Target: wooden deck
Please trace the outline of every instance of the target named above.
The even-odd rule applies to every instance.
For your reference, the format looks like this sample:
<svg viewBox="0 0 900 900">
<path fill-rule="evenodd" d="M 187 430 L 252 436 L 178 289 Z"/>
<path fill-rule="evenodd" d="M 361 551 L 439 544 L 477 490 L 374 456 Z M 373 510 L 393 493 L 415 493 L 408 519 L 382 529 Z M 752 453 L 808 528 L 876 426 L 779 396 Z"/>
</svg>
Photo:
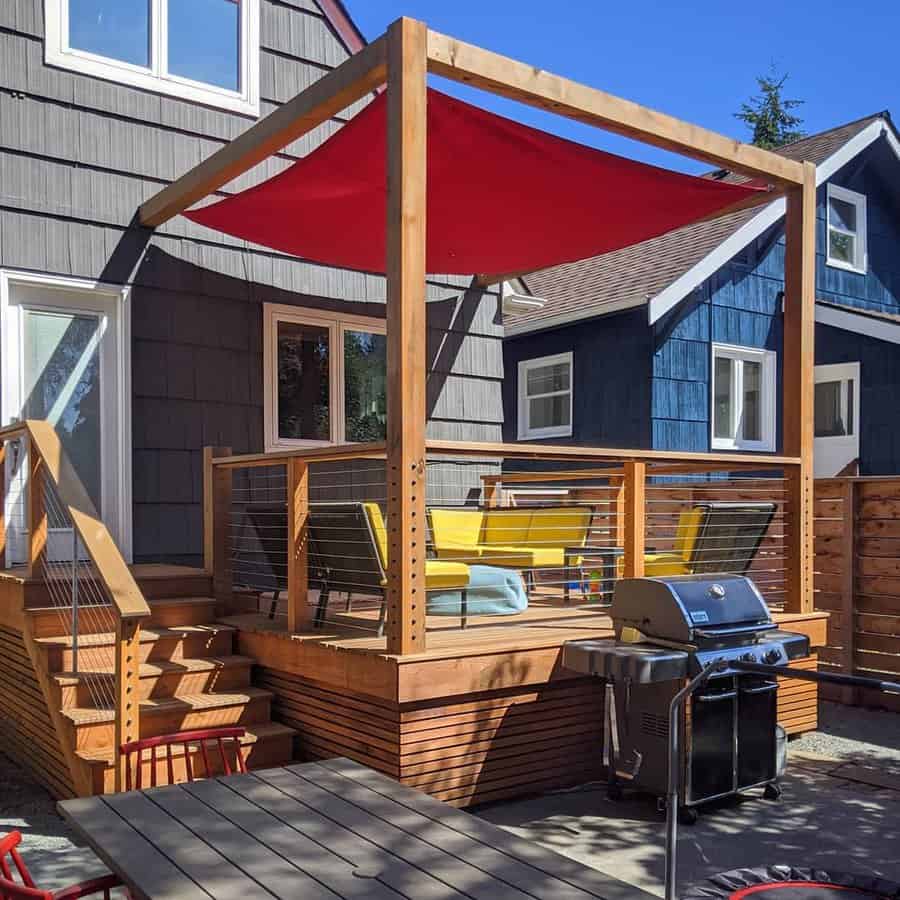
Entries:
<svg viewBox="0 0 900 900">
<path fill-rule="evenodd" d="M 612 624 L 605 609 L 563 608 L 537 600 L 524 615 L 514 617 L 478 617 L 464 630 L 454 618 L 428 616 L 428 651 L 400 656 L 388 652 L 385 638 L 358 632 L 362 624 L 371 628 L 377 615 L 375 608 L 344 614 L 330 611 L 328 628 L 299 634 L 287 634 L 284 618 L 248 613 L 226 616 L 221 621 L 236 628 L 239 652 L 258 660 L 256 683 L 276 693 L 272 714 L 299 732 L 299 755 L 310 760 L 344 755 L 459 807 L 601 778 L 602 684 L 561 668 L 561 647 L 568 640 L 612 637 Z M 800 733 L 816 727 L 817 693 L 814 683 L 784 682 L 779 691 L 779 719 L 790 733 Z M 827 613 L 774 614 L 779 626 L 808 634 L 814 647 L 825 642 Z M 796 662 L 797 667 L 815 667 L 815 656 Z"/>
</svg>

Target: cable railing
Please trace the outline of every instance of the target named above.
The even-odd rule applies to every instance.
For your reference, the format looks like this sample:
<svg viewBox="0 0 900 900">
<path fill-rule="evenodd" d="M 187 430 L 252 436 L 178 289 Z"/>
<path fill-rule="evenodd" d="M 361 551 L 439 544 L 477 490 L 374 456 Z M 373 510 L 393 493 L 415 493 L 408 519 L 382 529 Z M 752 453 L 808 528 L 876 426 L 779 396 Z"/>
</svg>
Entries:
<svg viewBox="0 0 900 900">
<path fill-rule="evenodd" d="M 741 572 L 751 575 L 773 609 L 788 608 L 799 593 L 791 580 L 796 538 L 793 526 L 799 460 L 772 456 L 692 454 L 430 441 L 424 468 L 426 535 L 422 573 L 425 580 L 425 631 L 436 635 L 492 627 L 536 627 L 606 615 L 618 580 L 624 577 Z M 229 602 L 250 608 L 290 631 L 344 638 L 381 636 L 402 611 L 391 611 L 388 594 L 393 562 L 386 557 L 392 528 L 385 475 L 385 447 L 368 445 L 299 449 L 289 453 L 233 457 L 224 450 L 207 450 L 208 567 L 213 576 L 228 571 L 222 585 Z"/>
<path fill-rule="evenodd" d="M 44 605 L 56 613 L 62 634 L 70 639 L 70 670 L 57 674 L 73 678 L 79 704 L 114 713 L 115 748 L 140 736 L 139 661 L 140 626 L 151 612 L 127 565 L 69 459 L 53 426 L 45 421 L 29 420 L 0 429 L 8 476 L 4 480 L 3 529 L 6 568 L 22 565 L 30 582 L 41 589 Z M 116 786 L 121 790 L 123 769 L 116 749 Z M 51 715 L 58 713 L 50 696 Z"/>
</svg>

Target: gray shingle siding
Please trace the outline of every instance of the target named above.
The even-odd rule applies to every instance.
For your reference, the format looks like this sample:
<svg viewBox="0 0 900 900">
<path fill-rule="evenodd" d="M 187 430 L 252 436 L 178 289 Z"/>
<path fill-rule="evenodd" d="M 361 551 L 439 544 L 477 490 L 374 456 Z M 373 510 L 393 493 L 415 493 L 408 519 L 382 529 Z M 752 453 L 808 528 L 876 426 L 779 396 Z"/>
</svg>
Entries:
<svg viewBox="0 0 900 900">
<path fill-rule="evenodd" d="M 339 270 L 299 260 L 220 235 L 177 217 L 153 234 L 134 226 L 139 203 L 253 124 L 251 118 L 43 65 L 43 0 L 1 0 L 0 5 L 0 266 L 131 285 L 134 559 L 196 562 L 201 548 L 201 458 L 204 444 L 231 445 L 237 453 L 263 450 L 262 303 L 275 302 L 382 316 L 386 284 L 381 276 Z M 502 348 L 496 295 L 466 290 L 470 279 L 434 275 L 428 285 L 429 309 L 429 435 L 442 438 L 500 440 L 502 427 Z M 261 0 L 260 80 L 263 115 L 345 60 L 347 52 L 314 0 Z M 362 101 L 223 189 L 230 193 L 276 173 L 336 131 L 366 101 Z M 478 465 L 442 463 L 435 491 L 462 497 L 478 482 Z"/>
</svg>

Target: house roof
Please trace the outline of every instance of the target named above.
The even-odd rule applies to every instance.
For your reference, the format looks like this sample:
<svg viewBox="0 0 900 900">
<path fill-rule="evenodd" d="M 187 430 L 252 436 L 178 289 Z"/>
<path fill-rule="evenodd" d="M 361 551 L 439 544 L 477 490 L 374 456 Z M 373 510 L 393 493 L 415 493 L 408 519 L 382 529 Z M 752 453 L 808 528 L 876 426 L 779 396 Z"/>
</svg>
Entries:
<svg viewBox="0 0 900 900">
<path fill-rule="evenodd" d="M 729 238 L 748 236 L 744 245 L 753 239 L 751 224 L 759 222 L 761 232 L 779 219 L 784 210 L 782 199 L 764 208 L 744 210 L 683 227 L 667 234 L 611 253 L 530 273 L 519 278 L 530 293 L 547 301 L 541 307 L 504 317 L 508 334 L 550 328 L 567 322 L 604 315 L 618 310 L 646 305 L 706 259 Z M 819 167 L 876 122 L 886 123 L 893 130 L 888 112 L 874 114 L 801 139 L 779 148 L 778 153 L 793 159 L 813 162 Z M 709 173 L 706 177 L 727 181 L 745 181 L 745 177 L 720 171 Z M 732 252 L 738 252 L 743 246 L 738 244 Z"/>
<path fill-rule="evenodd" d="M 318 4 L 324 15 L 346 48 L 351 54 L 355 54 L 367 44 L 365 37 L 353 20 L 342 0 L 317 0 Z"/>
</svg>

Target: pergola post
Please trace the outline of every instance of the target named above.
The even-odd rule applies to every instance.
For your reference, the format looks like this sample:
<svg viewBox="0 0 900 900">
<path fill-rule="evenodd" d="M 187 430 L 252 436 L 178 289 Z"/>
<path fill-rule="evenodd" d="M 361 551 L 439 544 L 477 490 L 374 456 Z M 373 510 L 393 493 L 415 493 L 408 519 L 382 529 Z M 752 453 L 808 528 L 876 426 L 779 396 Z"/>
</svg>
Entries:
<svg viewBox="0 0 900 900">
<path fill-rule="evenodd" d="M 814 386 L 816 191 L 816 168 L 808 161 L 804 164 L 803 184 L 787 191 L 785 230 L 786 237 L 783 354 L 783 441 L 785 455 L 798 457 L 800 462 L 787 470 L 787 497 L 791 514 L 787 545 L 787 591 L 785 609 L 791 612 L 812 612 L 813 603 L 814 509 L 813 496 Z"/>
<path fill-rule="evenodd" d="M 386 484 L 387 488 L 388 565 L 387 608 L 387 651 L 401 655 L 425 650 L 425 570 L 426 536 L 425 508 L 426 332 L 425 282 L 426 220 L 426 76 L 427 30 L 423 23 L 400 18 L 387 31 L 387 224 L 386 247 L 387 300 L 387 370 L 388 376 Z"/>
</svg>

